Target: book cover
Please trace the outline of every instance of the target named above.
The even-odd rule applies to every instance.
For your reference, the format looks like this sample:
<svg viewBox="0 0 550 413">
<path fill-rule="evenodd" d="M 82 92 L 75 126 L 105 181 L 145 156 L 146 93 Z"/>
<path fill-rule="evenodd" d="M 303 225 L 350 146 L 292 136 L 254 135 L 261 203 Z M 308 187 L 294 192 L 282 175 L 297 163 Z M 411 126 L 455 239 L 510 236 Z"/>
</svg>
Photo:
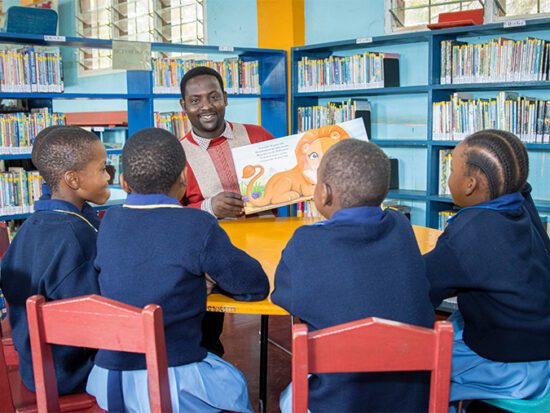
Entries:
<svg viewBox="0 0 550 413">
<path fill-rule="evenodd" d="M 236 171 L 239 178 L 239 186 L 245 201 L 245 214 L 251 214 L 307 200 L 312 198 L 317 176 L 317 170 L 323 155 L 331 146 L 344 139 L 353 138 L 367 141 L 368 139 L 362 119 L 355 119 L 340 124 L 313 129 L 306 132 L 255 144 L 240 147 L 231 149 Z"/>
</svg>

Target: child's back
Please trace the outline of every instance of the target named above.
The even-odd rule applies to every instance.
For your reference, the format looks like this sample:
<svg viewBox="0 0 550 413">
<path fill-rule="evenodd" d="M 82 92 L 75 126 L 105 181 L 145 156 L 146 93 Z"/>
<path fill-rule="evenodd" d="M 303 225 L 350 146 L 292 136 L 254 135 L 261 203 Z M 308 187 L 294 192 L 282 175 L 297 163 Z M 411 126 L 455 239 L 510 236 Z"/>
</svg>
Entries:
<svg viewBox="0 0 550 413">
<path fill-rule="evenodd" d="M 434 314 L 429 302 L 428 293 L 429 288 L 421 255 L 410 224 L 402 214 L 391 210 L 384 211 L 378 206 L 387 192 L 387 159 L 379 149 L 370 144 L 350 140 L 337 144 L 324 157 L 319 171 L 315 202 L 320 211 L 330 220 L 298 229 L 285 249 L 275 277 L 275 289 L 272 300 L 306 323 L 311 331 L 372 316 L 428 327 L 433 327 Z M 426 411 L 428 400 L 428 373 L 362 373 L 358 374 L 334 374 L 314 375 L 309 382 L 309 407 L 311 411 Z M 345 191 L 364 205 L 372 192 L 372 199 L 368 203 L 377 206 L 358 206 L 350 200 L 337 201 L 339 188 L 332 182 L 339 182 Z M 332 196 L 330 202 L 343 204 L 334 211 L 329 211 L 321 193 L 322 185 L 329 185 Z M 346 187 L 345 181 L 350 179 L 365 192 L 365 196 L 358 196 Z M 369 175 L 374 173 L 382 174 L 381 179 Z"/>
<path fill-rule="evenodd" d="M 550 389 L 550 242 L 544 230 L 530 194 L 531 187 L 526 183 L 529 167 L 527 151 L 519 139 L 511 133 L 495 130 L 485 130 L 472 135 L 459 144 L 453 153 L 452 168 L 449 185 L 455 204 L 463 207 L 451 221 L 433 251 L 425 255 L 432 302 L 436 306 L 445 298 L 457 295 L 460 311 L 451 316 L 455 329 L 451 383 L 451 401 L 471 399 L 510 398 L 536 398 L 544 396 Z"/>
<path fill-rule="evenodd" d="M 26 386 L 34 391 L 33 373 L 26 313 L 26 299 L 35 294 L 41 294 L 48 300 L 62 299 L 99 292 L 97 273 L 93 266 L 96 250 L 97 229 L 82 215 L 82 204 L 88 199 L 103 204 L 109 196 L 107 185 L 108 176 L 102 178 L 101 164 L 105 165 L 105 150 L 95 135 L 77 128 L 59 128 L 49 136 L 48 144 L 42 145 L 40 155 L 43 163 L 48 163 L 47 167 L 39 167 L 40 173 L 54 183 L 53 199 L 36 201 L 35 213 L 22 225 L 2 261 L 2 288 L 10 307 L 9 314 L 14 343 L 19 354 L 21 376 Z M 89 372 L 93 364 L 92 359 L 94 351 L 72 347 L 54 346 L 53 350 L 59 391 L 63 394 L 83 390 Z M 68 173 L 79 180 L 75 187 L 68 187 L 64 177 Z M 90 187 L 86 176 L 96 172 L 99 179 Z M 84 186 L 88 192 L 83 194 Z"/>
<path fill-rule="evenodd" d="M 221 290 L 241 300 L 261 300 L 267 296 L 270 287 L 267 278 L 258 262 L 232 245 L 226 233 L 220 228 L 216 219 L 204 211 L 182 207 L 178 200 L 184 195 L 186 180 L 185 155 L 179 141 L 167 131 L 151 128 L 135 133 L 127 142 L 123 150 L 123 171 L 120 183 L 129 194 L 123 207 L 111 208 L 102 220 L 96 265 L 100 272 L 99 282 L 102 295 L 139 307 L 153 303 L 162 306 L 168 359 L 171 398 L 175 410 L 188 411 L 250 411 L 246 383 L 241 373 L 235 368 L 201 346 L 201 325 L 206 309 L 206 272 Z M 146 366 L 143 355 L 99 350 L 87 387 L 103 409 L 113 409 L 110 391 L 113 382 L 120 383 L 124 396 L 115 401 L 126 411 L 147 411 L 149 406 L 147 393 Z"/>
</svg>

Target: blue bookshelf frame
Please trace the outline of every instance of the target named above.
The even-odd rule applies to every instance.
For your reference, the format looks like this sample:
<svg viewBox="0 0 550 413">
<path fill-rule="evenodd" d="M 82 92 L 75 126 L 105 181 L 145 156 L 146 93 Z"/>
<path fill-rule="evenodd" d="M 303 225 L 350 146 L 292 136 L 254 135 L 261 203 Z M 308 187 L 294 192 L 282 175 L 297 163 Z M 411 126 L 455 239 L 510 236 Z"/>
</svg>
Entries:
<svg viewBox="0 0 550 413">
<path fill-rule="evenodd" d="M 526 20 L 524 25 L 506 28 L 504 23 L 497 23 L 480 26 L 472 26 L 432 31 L 422 31 L 411 33 L 364 38 L 296 47 L 291 49 L 291 132 L 297 134 L 297 107 L 302 106 L 318 105 L 321 99 L 378 96 L 427 95 L 427 139 L 389 139 L 373 138 L 372 142 L 384 148 L 426 149 L 426 191 L 402 189 L 389 191 L 388 199 L 395 199 L 424 202 L 426 206 L 425 220 L 427 227 L 438 228 L 438 212 L 454 208 L 451 197 L 438 196 L 438 176 L 439 150 L 456 147 L 459 141 L 440 141 L 432 139 L 432 127 L 433 123 L 432 104 L 439 101 L 448 100 L 452 93 L 460 91 L 485 92 L 507 90 L 550 90 L 550 81 L 530 81 L 475 84 L 462 84 L 440 85 L 440 63 L 441 41 L 448 40 L 470 38 L 481 36 L 505 36 L 511 33 L 520 33 L 538 31 L 550 31 L 550 18 Z M 351 51 L 360 51 L 372 49 L 380 51 L 380 47 L 401 45 L 423 43 L 428 45 L 428 75 L 426 84 L 408 85 L 398 87 L 320 92 L 298 93 L 297 80 L 297 63 L 305 56 L 312 58 L 324 58 L 334 54 L 347 54 Z M 525 145 L 529 152 L 550 152 L 550 144 L 530 144 Z M 550 200 L 534 200 L 539 212 L 550 213 Z"/>
<path fill-rule="evenodd" d="M 260 94 L 229 94 L 230 99 L 260 99 L 261 125 L 276 137 L 287 136 L 288 129 L 287 52 L 284 50 L 234 47 L 202 46 L 161 43 L 151 43 L 152 52 L 194 53 L 236 56 L 245 61 L 259 60 Z M 154 126 L 154 101 L 158 99 L 180 99 L 180 94 L 165 94 L 153 93 L 152 71 L 127 71 L 127 93 L 24 93 L 0 92 L 0 99 L 38 99 L 42 100 L 65 99 L 115 99 L 127 101 L 128 119 L 128 136 L 143 128 Z M 84 48 L 112 49 L 112 41 L 108 40 L 59 36 L 49 36 L 0 32 L 0 43 L 7 44 Z M 6 155 L 0 155 L 0 160 L 29 159 L 31 154 Z M 31 214 L 0 215 L 0 221 L 26 218 Z M 121 154 L 121 149 L 109 149 L 106 154 Z"/>
</svg>

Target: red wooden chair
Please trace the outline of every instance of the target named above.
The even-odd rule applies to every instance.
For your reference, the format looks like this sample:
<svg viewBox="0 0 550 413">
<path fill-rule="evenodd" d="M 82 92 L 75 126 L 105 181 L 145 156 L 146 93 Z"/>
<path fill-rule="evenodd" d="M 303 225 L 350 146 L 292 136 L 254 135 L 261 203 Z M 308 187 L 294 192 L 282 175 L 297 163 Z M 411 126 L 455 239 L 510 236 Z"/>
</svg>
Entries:
<svg viewBox="0 0 550 413">
<path fill-rule="evenodd" d="M 38 412 L 59 412 L 59 406 L 57 385 L 50 344 L 54 344 L 139 353 L 145 353 L 148 373 L 149 393 L 151 412 L 172 412 L 167 371 L 167 361 L 162 311 L 158 305 L 148 305 L 141 309 L 96 295 L 91 295 L 45 303 L 45 299 L 38 295 L 27 299 L 27 308 L 38 408 Z"/>
<path fill-rule="evenodd" d="M 292 393 L 293 413 L 306 413 L 308 404 L 308 373 L 378 372 L 393 371 L 414 371 L 431 370 L 431 379 L 429 413 L 442 413 L 448 411 L 452 349 L 453 333 L 452 323 L 445 321 L 436 322 L 434 330 L 372 317 L 308 333 L 306 324 L 294 325 L 292 337 Z"/>
</svg>

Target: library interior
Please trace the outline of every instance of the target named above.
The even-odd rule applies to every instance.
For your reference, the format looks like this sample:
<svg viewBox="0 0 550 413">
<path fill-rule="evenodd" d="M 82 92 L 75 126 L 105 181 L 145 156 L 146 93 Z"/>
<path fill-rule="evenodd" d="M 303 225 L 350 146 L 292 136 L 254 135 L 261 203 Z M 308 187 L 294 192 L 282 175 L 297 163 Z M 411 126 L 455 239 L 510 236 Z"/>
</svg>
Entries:
<svg viewBox="0 0 550 413">
<path fill-rule="evenodd" d="M 307 412 L 550 412 L 550 177 L 550 0 L 0 0 L 0 412 Z"/>
</svg>

